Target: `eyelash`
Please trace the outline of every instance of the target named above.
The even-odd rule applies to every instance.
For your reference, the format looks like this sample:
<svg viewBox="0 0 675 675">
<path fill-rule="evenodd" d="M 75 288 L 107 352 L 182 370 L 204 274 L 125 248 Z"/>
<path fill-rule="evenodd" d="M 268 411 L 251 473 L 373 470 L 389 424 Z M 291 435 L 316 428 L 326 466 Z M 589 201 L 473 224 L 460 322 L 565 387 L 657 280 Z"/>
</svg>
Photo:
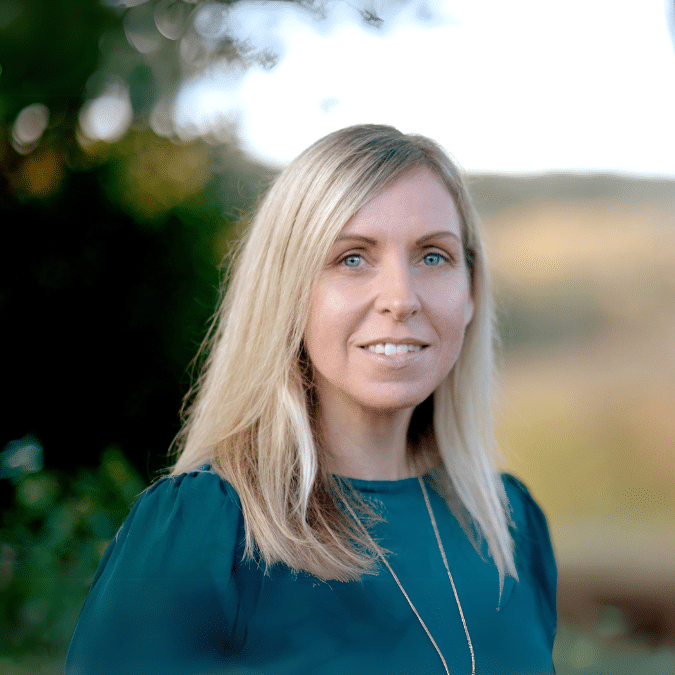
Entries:
<svg viewBox="0 0 675 675">
<path fill-rule="evenodd" d="M 422 261 L 423 261 L 430 256 L 437 256 L 440 260 L 439 264 L 435 265 L 428 265 L 431 267 L 437 267 L 444 263 L 451 263 L 452 259 L 449 255 L 436 251 L 432 251 L 425 253 L 422 257 Z M 363 261 L 363 256 L 359 253 L 352 252 L 343 256 L 338 260 L 338 264 L 351 269 L 356 269 L 360 265 L 348 265 L 346 261 L 350 259 L 357 258 L 361 261 Z"/>
</svg>

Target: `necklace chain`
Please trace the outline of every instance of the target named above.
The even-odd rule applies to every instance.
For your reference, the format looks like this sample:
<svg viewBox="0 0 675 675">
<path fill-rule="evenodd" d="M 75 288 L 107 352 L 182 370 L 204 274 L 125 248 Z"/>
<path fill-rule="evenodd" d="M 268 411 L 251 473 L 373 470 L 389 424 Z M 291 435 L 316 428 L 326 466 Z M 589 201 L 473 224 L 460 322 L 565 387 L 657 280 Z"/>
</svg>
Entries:
<svg viewBox="0 0 675 675">
<path fill-rule="evenodd" d="M 438 545 L 452 588 L 464 629 L 471 655 L 472 667 L 472 675 L 475 675 L 475 656 L 467 625 L 453 578 L 449 568 L 445 552 L 425 486 L 422 478 L 418 477 L 419 481 Z M 443 664 L 446 674 L 450 675 L 446 661 L 440 649 L 394 571 L 380 549 L 374 542 L 368 531 L 363 525 L 350 506 L 346 504 L 348 509 L 373 545 L 377 553 L 392 576 L 437 652 Z"/>
<path fill-rule="evenodd" d="M 431 521 L 439 548 L 453 591 L 460 615 L 471 655 L 472 667 L 472 675 L 475 675 L 475 656 L 471 640 L 461 604 L 451 572 L 447 560 L 446 555 L 439 532 L 423 479 L 418 477 L 419 482 L 424 496 L 425 502 Z M 441 657 L 445 665 L 443 657 Z M 448 670 L 446 664 L 446 671 Z"/>
</svg>

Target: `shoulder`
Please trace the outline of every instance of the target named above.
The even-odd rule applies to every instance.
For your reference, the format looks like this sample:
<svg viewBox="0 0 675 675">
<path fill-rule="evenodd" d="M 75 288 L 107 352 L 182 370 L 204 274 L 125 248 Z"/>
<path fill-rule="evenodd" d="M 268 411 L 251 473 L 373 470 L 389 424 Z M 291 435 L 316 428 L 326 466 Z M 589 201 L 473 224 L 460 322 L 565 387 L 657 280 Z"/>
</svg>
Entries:
<svg viewBox="0 0 675 675">
<path fill-rule="evenodd" d="M 195 560 L 202 560 L 226 553 L 232 557 L 243 534 L 243 519 L 239 499 L 234 489 L 214 471 L 205 466 L 197 470 L 173 476 L 163 477 L 145 490 L 140 496 L 101 561 L 94 583 L 111 562 L 116 566 L 126 559 L 136 565 L 142 560 L 146 560 L 149 574 L 153 569 L 175 569 L 188 560 L 187 553 Z"/>
<path fill-rule="evenodd" d="M 525 484 L 513 475 L 504 472 L 501 477 L 510 506 L 511 516 L 511 528 L 517 543 L 525 538 L 530 546 L 551 547 L 548 527 L 545 515 L 539 505 L 533 498 Z"/>
<path fill-rule="evenodd" d="M 530 510 L 541 512 L 539 505 L 535 501 L 526 485 L 514 475 L 507 473 L 502 473 L 501 478 L 512 509 L 514 518 Z"/>
<path fill-rule="evenodd" d="M 200 523 L 208 524 L 212 520 L 223 520 L 223 518 L 238 520 L 241 510 L 239 498 L 233 487 L 207 465 L 193 471 L 161 478 L 142 493 L 133 508 L 130 517 L 150 519 L 149 524 L 160 525 L 170 521 L 177 525 L 184 524 L 193 527 Z"/>
<path fill-rule="evenodd" d="M 189 664 L 210 657 L 207 626 L 220 626 L 227 636 L 235 634 L 239 602 L 238 586 L 232 574 L 238 560 L 243 521 L 237 496 L 233 489 L 214 472 L 205 468 L 160 479 L 142 493 L 101 561 L 71 642 L 65 672 L 105 674 L 139 672 L 138 664 L 153 664 L 152 673 L 188 672 Z"/>
<path fill-rule="evenodd" d="M 198 507 L 202 512 L 210 507 L 241 508 L 238 495 L 232 486 L 211 468 L 207 464 L 192 471 L 175 475 L 163 477 L 147 488 L 141 495 L 136 505 L 146 502 L 169 505 L 174 504 L 183 508 Z"/>
<path fill-rule="evenodd" d="M 520 573 L 524 571 L 540 589 L 539 597 L 542 611 L 550 625 L 555 629 L 557 574 L 555 559 L 545 515 L 524 484 L 517 478 L 510 474 L 504 473 L 501 478 L 510 504 L 512 524 L 510 528 L 514 539 L 516 563 Z"/>
<path fill-rule="evenodd" d="M 502 481 L 507 492 L 518 493 L 530 499 L 532 499 L 529 491 L 525 484 L 512 474 L 508 473 L 502 473 L 501 476 Z"/>
</svg>

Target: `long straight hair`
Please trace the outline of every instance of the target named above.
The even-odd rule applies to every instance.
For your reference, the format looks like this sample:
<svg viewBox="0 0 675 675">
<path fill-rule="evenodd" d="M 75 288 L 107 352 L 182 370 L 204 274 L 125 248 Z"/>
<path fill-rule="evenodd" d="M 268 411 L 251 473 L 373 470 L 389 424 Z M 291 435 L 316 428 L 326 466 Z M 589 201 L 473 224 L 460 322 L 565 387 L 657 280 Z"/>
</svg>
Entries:
<svg viewBox="0 0 675 675">
<path fill-rule="evenodd" d="M 456 165 L 436 143 L 423 136 L 405 135 L 390 126 L 360 125 L 337 131 L 316 142 L 294 160 L 279 176 L 256 211 L 235 261 L 208 341 L 204 368 L 189 397 L 186 421 L 175 443 L 179 456 L 170 474 L 175 475 L 208 463 L 238 492 L 245 521 L 247 556 L 257 555 L 268 564 L 282 563 L 325 579 L 350 580 L 373 570 L 374 551 L 342 504 L 351 499 L 341 483 L 326 468 L 318 442 L 315 415 L 316 395 L 303 341 L 311 294 L 329 251 L 342 228 L 359 209 L 402 176 L 425 166 L 448 188 L 461 218 L 464 253 L 471 279 L 474 312 L 460 354 L 452 371 L 427 401 L 417 407 L 412 417 L 416 436 L 430 438 L 438 466 L 433 472 L 434 481 L 456 514 L 458 503 L 473 531 L 484 538 L 499 572 L 500 588 L 506 573 L 517 578 L 509 529 L 509 505 L 496 466 L 496 447 L 492 411 L 494 356 L 494 311 L 491 286 L 477 219 L 466 185 Z"/>
</svg>

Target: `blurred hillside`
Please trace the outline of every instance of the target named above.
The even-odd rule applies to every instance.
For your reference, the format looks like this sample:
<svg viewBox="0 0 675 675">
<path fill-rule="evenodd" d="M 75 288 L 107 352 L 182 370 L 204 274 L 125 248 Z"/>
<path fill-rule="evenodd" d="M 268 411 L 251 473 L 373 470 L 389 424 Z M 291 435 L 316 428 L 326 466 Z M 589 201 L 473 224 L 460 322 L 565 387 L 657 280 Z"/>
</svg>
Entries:
<svg viewBox="0 0 675 675">
<path fill-rule="evenodd" d="M 488 232 L 489 249 L 498 288 L 504 347 L 501 435 L 510 460 L 547 505 L 554 523 L 567 518 L 621 517 L 637 524 L 675 515 L 675 342 L 675 183 L 601 176 L 544 176 L 532 178 L 476 177 L 471 184 Z"/>
<path fill-rule="evenodd" d="M 675 335 L 675 182 L 606 176 L 557 175 L 528 178 L 489 176 L 472 178 L 473 191 L 488 232 L 489 248 L 498 291 L 503 351 L 498 430 L 508 466 L 528 484 L 548 516 L 560 571 L 559 605 L 562 627 L 556 644 L 558 672 L 663 673 L 675 670 L 675 652 L 663 650 L 663 644 L 675 644 Z M 628 635 L 659 648 L 649 653 L 606 641 Z M 585 631 L 581 637 L 567 634 L 569 624 Z"/>
<path fill-rule="evenodd" d="M 478 211 L 484 218 L 532 203 L 577 202 L 585 203 L 603 201 L 610 201 L 648 206 L 658 205 L 672 209 L 675 205 L 675 181 L 644 178 L 611 174 L 585 174 L 547 174 L 514 176 L 495 174 L 472 175 L 470 179 L 471 192 Z"/>
</svg>

